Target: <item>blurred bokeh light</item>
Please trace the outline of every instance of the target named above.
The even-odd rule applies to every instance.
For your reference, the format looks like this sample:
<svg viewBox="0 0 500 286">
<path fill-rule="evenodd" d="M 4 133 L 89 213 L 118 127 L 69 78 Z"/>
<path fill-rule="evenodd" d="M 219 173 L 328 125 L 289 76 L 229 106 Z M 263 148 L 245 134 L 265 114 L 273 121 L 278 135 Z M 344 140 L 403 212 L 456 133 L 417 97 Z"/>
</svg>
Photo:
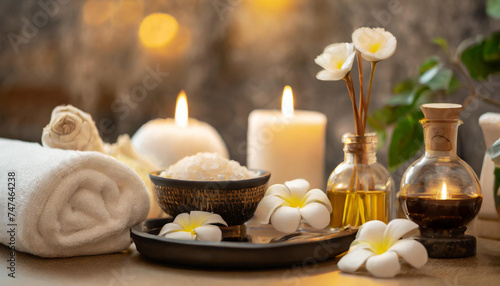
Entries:
<svg viewBox="0 0 500 286">
<path fill-rule="evenodd" d="M 158 48 L 162 47 L 166 45 L 174 38 L 177 33 L 179 25 L 176 19 L 172 16 L 168 14 L 164 13 L 153 13 L 144 18 L 141 23 L 139 29 L 139 36 L 141 41 L 144 46 L 151 48 Z"/>
</svg>

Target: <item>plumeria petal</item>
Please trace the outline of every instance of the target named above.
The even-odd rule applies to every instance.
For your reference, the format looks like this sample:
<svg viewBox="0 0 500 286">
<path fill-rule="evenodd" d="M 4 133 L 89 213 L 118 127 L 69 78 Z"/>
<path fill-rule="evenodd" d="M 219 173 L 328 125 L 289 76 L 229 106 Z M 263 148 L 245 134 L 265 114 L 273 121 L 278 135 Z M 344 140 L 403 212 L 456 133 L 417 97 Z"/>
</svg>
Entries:
<svg viewBox="0 0 500 286">
<path fill-rule="evenodd" d="M 391 245 L 401 238 L 409 233 L 416 231 L 418 228 L 417 224 L 407 219 L 393 219 L 387 226 L 384 232 L 385 242 L 387 245 Z"/>
<path fill-rule="evenodd" d="M 301 220 L 301 216 L 299 210 L 299 209 L 286 206 L 280 206 L 274 213 L 271 218 L 271 222 L 274 228 L 279 231 L 285 233 L 291 233 L 295 232 L 298 228 L 300 224 Z"/>
<path fill-rule="evenodd" d="M 158 235 L 160 236 L 164 236 L 164 235 L 172 232 L 179 231 L 183 230 L 183 227 L 180 225 L 176 223 L 168 223 L 163 226 Z"/>
<path fill-rule="evenodd" d="M 192 224 L 191 223 L 190 215 L 187 213 L 182 213 L 178 215 L 177 215 L 174 220 L 173 223 L 183 226 L 188 225 Z"/>
<path fill-rule="evenodd" d="M 221 224 L 227 226 L 227 223 L 223 220 L 221 216 L 217 214 L 204 212 L 202 211 L 191 211 L 190 214 L 191 224 L 194 225 L 215 224 Z"/>
<path fill-rule="evenodd" d="M 310 186 L 309 182 L 303 179 L 296 179 L 294 180 L 285 182 L 286 187 L 289 189 L 292 196 L 298 198 L 303 198 L 306 194 L 310 187 Z"/>
<path fill-rule="evenodd" d="M 356 240 L 380 244 L 383 242 L 385 229 L 387 228 L 386 224 L 381 221 L 375 220 L 367 222 L 360 227 L 356 236 Z"/>
<path fill-rule="evenodd" d="M 308 191 L 306 195 L 306 199 L 305 204 L 309 204 L 315 202 L 323 204 L 328 210 L 330 214 L 332 211 L 332 207 L 330 202 L 327 196 L 322 190 L 318 189 L 313 189 L 309 191 Z"/>
<path fill-rule="evenodd" d="M 300 209 L 300 214 L 305 221 L 312 227 L 318 229 L 322 229 L 329 225 L 330 219 L 330 213 L 326 206 L 322 204 L 318 203 L 310 203 Z"/>
<path fill-rule="evenodd" d="M 225 226 L 229 226 L 227 224 L 222 217 L 218 214 L 212 214 L 206 219 L 205 224 L 220 224 Z"/>
<path fill-rule="evenodd" d="M 177 216 L 172 223 L 168 223 L 161 228 L 159 235 L 168 238 L 186 240 L 193 240 L 222 241 L 222 233 L 218 226 L 212 225 L 213 224 L 218 224 L 227 225 L 220 215 L 201 211 L 192 211 L 189 213 L 182 213 Z"/>
<path fill-rule="evenodd" d="M 277 196 L 283 199 L 285 199 L 291 195 L 290 191 L 287 186 L 286 186 L 283 184 L 274 184 L 268 188 L 265 194 L 265 196 Z"/>
<path fill-rule="evenodd" d="M 200 211 L 192 211 L 189 213 L 190 221 L 191 225 L 201 225 L 205 224 L 206 219 L 211 215 L 212 215 L 211 213 Z"/>
<path fill-rule="evenodd" d="M 365 263 L 367 259 L 374 255 L 374 254 L 371 250 L 360 248 L 362 249 L 357 249 L 353 251 L 352 250 L 348 252 L 345 256 L 343 256 L 337 264 L 338 268 L 342 271 L 351 273 L 355 272 Z"/>
<path fill-rule="evenodd" d="M 415 240 L 409 239 L 399 239 L 417 229 L 418 226 L 412 222 L 402 219 L 397 219 L 392 221 L 387 225 L 380 221 L 370 221 L 362 225 L 359 230 L 355 241 L 352 243 L 348 254 L 361 253 L 361 254 L 372 253 L 374 255 L 367 259 L 365 267 L 371 274 L 377 277 L 385 277 L 383 278 L 394 277 L 400 270 L 400 258 L 404 259 L 407 263 L 414 267 L 419 268 L 425 264 L 428 259 L 427 252 L 424 246 Z M 359 269 L 359 261 L 350 261 L 354 258 L 350 258 L 345 261 L 338 261 L 343 263 L 342 269 L 339 265 L 339 268 L 343 271 L 352 272 L 352 269 Z M 352 263 L 352 265 L 345 266 L 346 263 Z"/>
<path fill-rule="evenodd" d="M 282 206 L 284 202 L 284 200 L 279 197 L 275 196 L 265 196 L 260 202 L 258 205 L 256 210 L 254 214 L 255 214 L 257 221 L 262 224 L 268 224 L 272 216 L 276 209 Z"/>
<path fill-rule="evenodd" d="M 423 266 L 427 262 L 428 258 L 428 254 L 426 248 L 420 243 L 414 240 L 410 239 L 404 239 L 398 241 L 390 247 L 388 251 L 394 251 L 409 264 L 415 268 L 419 268 Z"/>
<path fill-rule="evenodd" d="M 363 27 L 355 30 L 352 35 L 352 39 L 356 49 L 360 51 L 363 58 L 368 61 L 375 62 L 386 59 L 392 56 L 396 50 L 397 42 L 395 37 L 389 32 L 382 28 L 371 28 Z"/>
<path fill-rule="evenodd" d="M 400 272 L 400 266 L 399 259 L 398 255 L 394 252 L 386 252 L 380 255 L 376 255 L 369 257 L 366 261 L 366 269 L 373 275 L 377 277 L 384 278 L 388 278 L 393 277 Z"/>
<path fill-rule="evenodd" d="M 204 225 L 193 229 L 196 234 L 196 238 L 197 240 L 208 241 L 221 241 L 222 239 L 222 233 L 219 227 L 218 227 L 214 225 Z"/>
<path fill-rule="evenodd" d="M 348 51 L 348 55 L 343 65 L 342 64 L 342 69 L 346 69 L 351 70 L 354 62 L 354 60 L 356 53 L 351 43 L 350 45 L 349 43 L 350 47 Z"/>
<path fill-rule="evenodd" d="M 327 69 L 329 68 L 329 62 L 331 55 L 327 53 L 323 53 L 315 58 L 315 63 L 322 67 L 322 68 Z"/>
<path fill-rule="evenodd" d="M 347 73 L 347 72 L 340 70 L 336 71 L 322 70 L 316 74 L 316 78 L 319 80 L 328 81 L 337 81 L 343 79 Z"/>
<path fill-rule="evenodd" d="M 324 192 L 318 189 L 309 190 L 310 186 L 309 181 L 302 179 L 296 179 L 294 180 L 285 182 L 285 184 L 277 184 L 273 185 L 267 190 L 265 195 L 259 204 L 255 212 L 256 219 L 259 223 L 266 224 L 270 221 L 275 229 L 282 232 L 289 233 L 296 231 L 303 218 L 311 227 L 321 229 L 327 226 L 330 220 L 330 215 L 332 208 L 327 196 Z"/>
<path fill-rule="evenodd" d="M 346 75 L 351 69 L 354 61 L 355 53 L 354 47 L 352 43 L 338 43 L 327 46 L 322 54 L 316 57 L 315 62 L 325 70 L 319 72 L 316 76 L 318 80 L 338 80 L 343 79 Z"/>
<path fill-rule="evenodd" d="M 181 231 L 175 231 L 177 232 L 172 232 L 165 235 L 163 236 L 166 238 L 182 240 L 195 240 L 196 236 L 197 235 L 193 235 L 191 232 Z"/>
</svg>

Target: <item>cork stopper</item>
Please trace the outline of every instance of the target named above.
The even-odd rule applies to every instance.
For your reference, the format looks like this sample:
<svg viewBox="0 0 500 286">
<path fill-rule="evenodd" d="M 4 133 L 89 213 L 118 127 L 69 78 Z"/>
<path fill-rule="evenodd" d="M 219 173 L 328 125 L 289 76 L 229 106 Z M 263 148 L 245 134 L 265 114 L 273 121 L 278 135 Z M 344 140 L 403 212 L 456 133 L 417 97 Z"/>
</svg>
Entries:
<svg viewBox="0 0 500 286">
<path fill-rule="evenodd" d="M 458 104 L 450 103 L 430 103 L 421 105 L 422 110 L 426 119 L 431 120 L 457 120 L 459 117 L 462 110 L 462 105 Z"/>
<path fill-rule="evenodd" d="M 424 135 L 426 147 L 427 150 L 440 151 L 450 151 L 456 149 L 456 130 L 461 121 L 458 119 L 462 110 L 462 105 L 449 103 L 430 103 L 421 105 L 421 108 L 425 117 L 421 122 L 424 127 Z"/>
</svg>

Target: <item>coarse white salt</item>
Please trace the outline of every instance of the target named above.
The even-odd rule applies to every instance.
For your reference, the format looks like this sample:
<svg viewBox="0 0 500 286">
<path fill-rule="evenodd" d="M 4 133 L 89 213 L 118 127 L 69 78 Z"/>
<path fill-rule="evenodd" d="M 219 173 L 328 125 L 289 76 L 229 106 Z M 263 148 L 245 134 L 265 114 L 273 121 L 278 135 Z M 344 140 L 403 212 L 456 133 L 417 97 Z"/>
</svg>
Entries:
<svg viewBox="0 0 500 286">
<path fill-rule="evenodd" d="M 215 181 L 238 180 L 248 179 L 257 177 L 257 173 L 248 169 L 237 162 L 233 160 L 229 160 L 216 153 L 199 153 L 195 155 L 185 157 L 169 167 L 160 173 L 160 176 L 168 178 L 198 181 Z"/>
</svg>

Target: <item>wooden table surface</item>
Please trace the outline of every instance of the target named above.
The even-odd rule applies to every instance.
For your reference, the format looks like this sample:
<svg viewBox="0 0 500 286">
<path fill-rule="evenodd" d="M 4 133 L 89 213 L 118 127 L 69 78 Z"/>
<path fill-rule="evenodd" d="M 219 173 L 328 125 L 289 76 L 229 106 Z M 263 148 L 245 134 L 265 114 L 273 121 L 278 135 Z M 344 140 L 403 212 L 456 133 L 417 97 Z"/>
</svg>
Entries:
<svg viewBox="0 0 500 286">
<path fill-rule="evenodd" d="M 392 279 L 376 279 L 365 274 L 357 275 L 341 273 L 336 266 L 336 260 L 326 262 L 314 265 L 285 269 L 256 270 L 248 271 L 225 271 L 176 268 L 156 263 L 140 255 L 132 244 L 128 251 L 114 254 L 60 259 L 45 259 L 22 253 L 17 253 L 16 278 L 7 277 L 6 260 L 10 253 L 7 247 L 0 245 L 0 285 L 119 285 L 123 286 L 140 285 L 180 285 L 184 286 L 197 285 L 250 285 L 254 286 L 275 285 L 395 285 L 456 286 L 473 285 L 477 286 L 488 285 L 500 285 L 500 241 L 484 239 L 478 239 L 478 254 L 474 257 L 458 259 L 430 259 L 428 263 L 419 270 L 403 267 L 402 273 Z"/>
</svg>

